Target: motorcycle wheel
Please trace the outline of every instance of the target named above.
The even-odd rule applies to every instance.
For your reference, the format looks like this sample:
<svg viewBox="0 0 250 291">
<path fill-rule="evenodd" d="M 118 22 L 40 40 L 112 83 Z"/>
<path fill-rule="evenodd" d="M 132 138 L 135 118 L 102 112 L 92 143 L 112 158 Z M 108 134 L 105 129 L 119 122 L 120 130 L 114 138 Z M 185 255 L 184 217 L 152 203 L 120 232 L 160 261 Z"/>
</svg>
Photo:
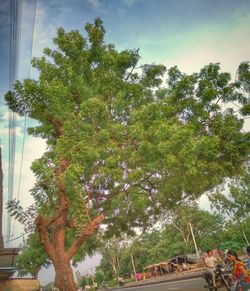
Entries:
<svg viewBox="0 0 250 291">
<path fill-rule="evenodd" d="M 226 278 L 223 277 L 222 283 L 224 284 L 222 284 L 226 289 L 227 291 L 231 291 L 231 288 L 229 283 Z"/>
</svg>

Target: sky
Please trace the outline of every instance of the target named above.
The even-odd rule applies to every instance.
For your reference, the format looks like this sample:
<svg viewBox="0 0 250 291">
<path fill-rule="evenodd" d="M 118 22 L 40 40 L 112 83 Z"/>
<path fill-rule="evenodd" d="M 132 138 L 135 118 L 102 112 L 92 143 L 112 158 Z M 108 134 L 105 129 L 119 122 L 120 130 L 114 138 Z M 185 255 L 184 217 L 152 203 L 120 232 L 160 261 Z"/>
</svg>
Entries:
<svg viewBox="0 0 250 291">
<path fill-rule="evenodd" d="M 78 29 L 84 34 L 84 27 L 87 22 L 93 22 L 95 18 L 99 17 L 103 20 L 106 32 L 105 40 L 109 43 L 113 43 L 118 50 L 127 49 L 140 49 L 141 63 L 150 63 L 163 64 L 168 68 L 176 64 L 183 72 L 192 73 L 211 62 L 219 62 L 223 71 L 229 71 L 235 79 L 237 67 L 241 61 L 250 61 L 250 0 L 244 0 L 107 0 L 37 0 L 35 11 L 35 0 L 23 0 L 22 19 L 20 25 L 21 33 L 18 78 L 37 78 L 37 72 L 30 68 L 30 56 L 41 56 L 44 47 L 53 46 L 52 40 L 58 27 L 62 27 L 66 30 Z M 0 38 L 5 41 L 0 41 L 0 130 L 1 146 L 3 150 L 4 192 L 5 202 L 7 198 L 8 148 L 8 112 L 2 97 L 9 87 L 9 81 L 8 77 L 10 21 L 9 0 L 0 0 Z M 21 171 L 22 148 L 24 133 L 24 118 L 17 118 L 17 137 L 14 184 L 14 197 L 19 197 L 24 207 L 29 206 L 32 202 L 29 190 L 35 181 L 30 168 L 31 162 L 35 159 L 40 157 L 46 147 L 44 141 L 40 139 L 35 139 L 25 135 L 23 162 Z M 20 225 L 12 223 L 13 239 L 23 233 Z M 202 197 L 200 201 L 201 207 L 208 208 L 208 203 L 206 197 Z M 86 272 L 93 260 L 89 259 L 80 271 Z M 47 278 L 45 274 L 42 278 L 44 283 L 51 281 L 51 277 Z M 32 28 L 34 12 L 35 12 L 34 34 Z M 27 119 L 27 127 L 32 126 L 32 121 Z M 21 242 L 17 240 L 12 242 L 12 247 Z M 98 257 L 94 259 L 94 264 L 101 259 Z M 244 127 L 250 129 L 249 123 Z M 31 40 L 33 32 L 33 46 Z"/>
</svg>

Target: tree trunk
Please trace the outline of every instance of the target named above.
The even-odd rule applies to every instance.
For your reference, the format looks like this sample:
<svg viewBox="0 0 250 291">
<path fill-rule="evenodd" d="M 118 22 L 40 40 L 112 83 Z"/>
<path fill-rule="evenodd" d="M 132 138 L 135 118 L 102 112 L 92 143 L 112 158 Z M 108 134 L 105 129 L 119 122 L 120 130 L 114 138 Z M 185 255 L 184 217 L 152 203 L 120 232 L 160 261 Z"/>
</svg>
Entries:
<svg viewBox="0 0 250 291">
<path fill-rule="evenodd" d="M 55 278 L 55 286 L 61 291 L 76 291 L 77 289 L 74 279 L 74 277 L 72 269 L 70 265 L 70 261 L 66 261 L 68 260 L 62 258 L 58 258 L 56 262 L 53 262 L 55 270 L 56 275 Z"/>
<path fill-rule="evenodd" d="M 48 219 L 38 214 L 35 222 L 38 228 L 41 243 L 43 244 L 44 249 L 52 261 L 54 266 L 56 275 L 55 280 L 55 286 L 61 291 L 75 291 L 77 290 L 72 269 L 70 263 L 71 260 L 76 253 L 87 238 L 92 235 L 99 225 L 104 218 L 104 214 L 99 214 L 96 218 L 88 223 L 83 229 L 81 234 L 77 237 L 69 248 L 65 251 L 65 240 L 66 222 L 66 218 L 67 212 L 62 211 L 63 207 L 59 209 L 54 217 Z M 51 237 L 49 237 L 49 224 L 51 227 Z"/>
<path fill-rule="evenodd" d="M 56 182 L 58 189 L 60 203 L 58 208 L 54 209 L 55 211 L 54 215 L 50 217 L 45 217 L 40 214 L 36 217 L 35 222 L 39 231 L 40 239 L 45 251 L 52 261 L 54 266 L 56 275 L 55 278 L 55 286 L 61 291 L 75 291 L 77 290 L 72 269 L 70 262 L 73 257 L 87 238 L 93 234 L 105 217 L 102 213 L 85 225 L 79 235 L 75 237 L 75 239 L 69 248 L 65 249 L 66 230 L 68 226 L 67 219 L 70 206 L 70 202 L 67 196 L 66 189 L 62 177 L 62 175 L 69 165 L 67 161 L 62 160 L 58 168 L 55 172 Z"/>
<path fill-rule="evenodd" d="M 242 228 L 242 232 L 245 240 L 247 244 L 248 246 L 249 244 L 249 242 L 246 235 L 244 230 Z"/>
</svg>

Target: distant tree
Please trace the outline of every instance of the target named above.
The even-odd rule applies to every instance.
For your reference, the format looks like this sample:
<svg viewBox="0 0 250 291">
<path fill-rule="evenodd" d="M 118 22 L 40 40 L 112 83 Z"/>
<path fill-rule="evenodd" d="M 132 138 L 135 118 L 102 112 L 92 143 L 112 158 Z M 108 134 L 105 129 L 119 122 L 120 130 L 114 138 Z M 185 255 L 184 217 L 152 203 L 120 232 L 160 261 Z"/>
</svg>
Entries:
<svg viewBox="0 0 250 291">
<path fill-rule="evenodd" d="M 212 195 L 210 199 L 214 208 L 215 208 L 227 218 L 231 223 L 236 225 L 241 231 L 247 245 L 249 245 L 249 241 L 245 231 L 246 228 L 245 225 L 247 221 L 250 217 L 250 168 L 249 164 L 246 168 L 246 172 L 238 179 L 233 180 L 229 185 L 229 193 L 225 192 L 217 192 Z"/>
<path fill-rule="evenodd" d="M 104 280 L 107 282 L 113 279 L 114 277 L 113 269 L 111 264 L 110 259 L 109 261 L 106 257 L 102 257 L 101 261 L 100 262 L 99 266 L 96 267 L 96 271 L 98 272 L 102 272 L 104 275 Z"/>
<path fill-rule="evenodd" d="M 246 98 L 246 102 L 245 100 L 243 107 L 241 109 L 242 114 L 245 115 L 249 115 L 250 113 L 250 63 L 248 62 L 244 62 L 240 64 L 237 72 L 238 74 L 238 82 L 237 84 L 242 91 L 243 96 Z"/>
<path fill-rule="evenodd" d="M 51 283 L 49 283 L 44 286 L 42 286 L 42 290 L 45 291 L 49 291 L 53 290 L 53 287 L 54 285 L 52 281 Z"/>
<path fill-rule="evenodd" d="M 96 271 L 95 274 L 95 280 L 99 286 L 105 281 L 104 273 L 100 271 Z"/>
<path fill-rule="evenodd" d="M 88 275 L 85 275 L 81 277 L 78 284 L 80 286 L 78 287 L 83 287 L 92 285 L 93 281 L 93 278 L 92 277 Z"/>
<path fill-rule="evenodd" d="M 182 202 L 177 206 L 170 211 L 169 212 L 170 225 L 176 229 L 180 236 L 183 241 L 188 245 L 193 245 L 191 230 L 191 225 L 196 239 L 199 244 L 199 247 L 203 249 L 215 247 L 216 241 L 215 237 L 219 231 L 222 231 L 224 223 L 223 218 L 218 214 L 214 214 L 204 210 L 198 208 L 198 204 L 194 202 L 191 204 L 187 204 Z M 186 246 L 189 250 L 195 248 L 188 246 Z M 213 245 L 209 245 L 210 242 Z"/>
<path fill-rule="evenodd" d="M 96 268 L 105 274 L 105 280 L 109 281 L 112 279 L 117 279 L 118 276 L 130 277 L 131 274 L 133 274 L 133 270 L 131 258 L 131 254 L 133 255 L 135 266 L 136 271 L 141 272 L 145 266 L 148 258 L 149 251 L 146 246 L 146 242 L 142 240 L 137 237 L 131 238 L 130 241 L 126 240 L 124 237 L 122 238 L 110 241 L 104 245 L 101 249 L 102 259 L 100 265 Z"/>
<path fill-rule="evenodd" d="M 32 169 L 36 177 L 36 182 L 30 193 L 34 196 L 36 213 L 35 226 L 45 251 L 55 267 L 55 285 L 62 291 L 77 290 L 70 262 L 81 260 L 86 251 L 81 253 L 82 245 L 87 245 L 89 250 L 94 239 L 94 234 L 101 224 L 106 224 L 104 231 L 106 238 L 126 232 L 132 234 L 136 227 L 146 227 L 151 224 L 161 211 L 188 197 L 197 198 L 203 193 L 212 189 L 229 177 L 242 173 L 242 165 L 247 160 L 249 152 L 249 135 L 241 131 L 244 122 L 232 109 L 222 110 L 233 100 L 243 106 L 247 101 L 234 83 L 230 83 L 230 74 L 221 72 L 218 64 L 211 64 L 205 67 L 198 73 L 190 75 L 183 74 L 175 67 L 168 70 L 168 80 L 165 88 L 162 80 L 166 67 L 159 65 L 139 65 L 139 50 L 125 50 L 117 52 L 114 46 L 103 41 L 105 32 L 101 19 L 96 19 L 94 23 L 85 25 L 87 37 L 83 37 L 79 31 L 66 32 L 60 27 L 54 40 L 55 50 L 45 48 L 43 57 L 32 59 L 32 65 L 40 72 L 38 81 L 28 79 L 15 83 L 13 91 L 6 94 L 5 99 L 10 109 L 22 116 L 26 116 L 37 121 L 36 125 L 28 130 L 30 134 L 44 138 L 47 142 L 47 149 L 41 158 L 33 162 Z M 9 203 L 9 211 L 16 217 L 23 217 L 15 207 L 16 203 Z"/>
<path fill-rule="evenodd" d="M 117 278 L 120 274 L 120 266 L 123 255 L 124 248 L 125 249 L 126 249 L 123 243 L 124 239 L 120 238 L 112 238 L 107 241 L 106 240 L 102 241 L 101 245 L 99 248 L 99 250 L 102 256 L 102 264 L 106 265 L 105 264 L 106 260 L 111 267 L 112 267 L 112 276 L 113 278 Z"/>
<path fill-rule="evenodd" d="M 238 251 L 242 251 L 243 247 L 246 246 L 246 242 L 244 237 L 242 233 L 242 229 L 237 223 L 236 225 L 233 221 L 229 221 L 231 222 L 226 223 L 225 228 L 222 232 L 220 232 L 218 236 L 217 243 L 218 248 L 223 249 L 234 249 Z M 246 233 L 246 237 L 250 235 L 250 219 L 247 219 L 244 223 L 244 228 Z"/>
<path fill-rule="evenodd" d="M 134 271 L 132 263 L 132 257 L 133 259 L 135 270 L 137 272 L 142 272 L 144 267 L 146 266 L 148 260 L 149 250 L 146 248 L 145 243 L 137 238 L 134 238 L 130 244 L 124 247 L 122 251 L 123 255 L 120 264 L 120 275 L 121 275 L 128 278 L 129 276 L 129 279 L 132 274 L 134 275 Z"/>
<path fill-rule="evenodd" d="M 128 276 L 133 273 L 131 261 L 131 253 L 133 255 L 136 272 L 142 272 L 146 266 L 168 260 L 179 255 L 189 254 L 195 252 L 195 248 L 192 239 L 189 223 L 191 221 L 198 246 L 203 251 L 215 248 L 223 248 L 226 244 L 239 247 L 242 243 L 239 238 L 236 229 L 231 229 L 231 233 L 224 229 L 224 221 L 221 215 L 208 212 L 198 208 L 198 204 L 186 205 L 181 204 L 172 211 L 170 220 L 170 214 L 168 214 L 168 220 L 165 220 L 163 225 L 163 220 L 159 221 L 163 226 L 160 230 L 152 230 L 131 239 L 129 244 L 125 244 L 120 250 L 119 269 L 119 275 Z M 101 263 L 98 269 L 103 271 L 106 276 L 106 280 L 113 279 L 111 262 L 108 263 L 106 256 L 103 256 Z M 109 256 L 112 257 L 112 251 Z M 106 252 L 109 253 L 107 247 Z"/>
</svg>

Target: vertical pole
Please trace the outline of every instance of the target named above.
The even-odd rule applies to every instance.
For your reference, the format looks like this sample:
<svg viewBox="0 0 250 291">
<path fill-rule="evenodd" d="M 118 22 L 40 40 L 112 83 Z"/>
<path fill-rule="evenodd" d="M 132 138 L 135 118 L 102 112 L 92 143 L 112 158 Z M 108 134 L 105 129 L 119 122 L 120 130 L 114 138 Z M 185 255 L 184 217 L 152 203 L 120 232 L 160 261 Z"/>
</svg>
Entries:
<svg viewBox="0 0 250 291">
<path fill-rule="evenodd" d="M 242 231 L 243 235 L 247 244 L 248 246 L 249 244 L 249 242 L 243 229 Z"/>
<path fill-rule="evenodd" d="M 120 269 L 120 264 L 118 256 L 117 256 L 116 260 L 117 258 L 117 265 L 119 271 Z"/>
<path fill-rule="evenodd" d="M 200 257 L 197 246 L 195 238 L 193 231 L 192 225 L 189 221 L 189 224 L 192 236 L 195 248 L 198 260 Z"/>
<path fill-rule="evenodd" d="M 135 268 L 134 261 L 132 253 L 131 254 L 131 260 L 134 274 L 135 280 L 136 282 L 137 280 Z"/>
</svg>

